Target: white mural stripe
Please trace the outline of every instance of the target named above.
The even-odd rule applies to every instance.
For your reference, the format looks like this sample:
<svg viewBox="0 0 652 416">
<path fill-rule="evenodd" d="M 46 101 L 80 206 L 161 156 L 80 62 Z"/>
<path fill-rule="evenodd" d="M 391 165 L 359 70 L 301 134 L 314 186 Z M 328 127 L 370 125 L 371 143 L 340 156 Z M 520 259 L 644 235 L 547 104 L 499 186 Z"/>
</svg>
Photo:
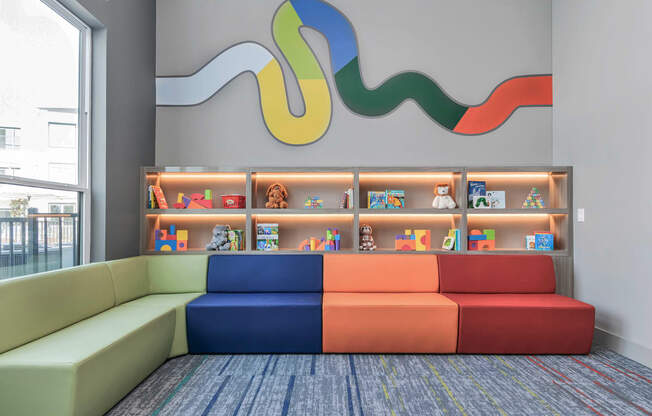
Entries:
<svg viewBox="0 0 652 416">
<path fill-rule="evenodd" d="M 276 58 L 262 45 L 252 42 L 245 42 L 233 46 L 225 50 L 194 74 L 188 76 L 172 77 L 156 77 L 156 106 L 188 106 L 202 103 L 212 96 L 227 83 L 243 72 L 250 71 L 257 75 L 269 62 Z"/>
</svg>

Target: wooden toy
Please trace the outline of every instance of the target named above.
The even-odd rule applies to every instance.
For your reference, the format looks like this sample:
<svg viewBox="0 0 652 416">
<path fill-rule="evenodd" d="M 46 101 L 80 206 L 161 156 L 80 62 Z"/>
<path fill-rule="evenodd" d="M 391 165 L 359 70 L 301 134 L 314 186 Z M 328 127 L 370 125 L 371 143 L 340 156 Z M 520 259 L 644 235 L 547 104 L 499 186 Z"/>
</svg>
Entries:
<svg viewBox="0 0 652 416">
<path fill-rule="evenodd" d="M 395 241 L 395 250 L 400 251 L 416 251 L 416 239 L 412 239 L 402 238 L 403 237 L 407 237 L 405 236 L 397 235 Z"/>
<path fill-rule="evenodd" d="M 187 207 L 182 203 L 174 203 L 173 206 L 173 208 L 178 209 L 184 209 Z"/>
<path fill-rule="evenodd" d="M 526 198 L 526 199 L 523 203 L 522 208 L 536 208 L 541 209 L 545 208 L 545 203 L 543 198 L 536 187 L 533 187 Z"/>
<path fill-rule="evenodd" d="M 158 251 L 176 251 L 177 249 L 177 241 L 175 240 L 156 240 L 155 243 L 155 250 Z"/>
<path fill-rule="evenodd" d="M 188 230 L 178 230 L 176 234 L 177 234 L 177 240 L 188 240 Z"/>
<path fill-rule="evenodd" d="M 416 237 L 416 251 L 429 251 L 431 248 L 431 230 L 421 230 L 413 230 Z"/>
<path fill-rule="evenodd" d="M 187 251 L 187 240 L 177 240 L 177 251 Z"/>
<path fill-rule="evenodd" d="M 475 251 L 480 250 L 480 241 L 487 241 L 487 235 L 483 234 L 480 230 L 474 229 L 469 232 L 468 241 L 468 251 Z"/>
<path fill-rule="evenodd" d="M 212 201 L 213 197 L 212 195 L 212 191 L 210 189 L 206 189 L 204 192 L 204 197 L 203 199 L 207 201 Z"/>
<path fill-rule="evenodd" d="M 193 200 L 189 197 L 184 195 L 183 197 L 182 195 L 182 202 L 185 208 L 187 208 L 190 203 Z"/>
<path fill-rule="evenodd" d="M 212 200 L 199 199 L 197 200 L 192 201 L 202 206 L 202 208 L 207 209 L 212 209 L 213 207 Z"/>
<path fill-rule="evenodd" d="M 178 193 L 177 200 L 176 202 L 179 203 L 183 203 L 183 199 L 184 193 Z"/>
<path fill-rule="evenodd" d="M 484 229 L 483 232 L 483 234 L 487 236 L 487 240 L 495 240 L 495 230 L 493 229 Z"/>
<path fill-rule="evenodd" d="M 205 209 L 207 208 L 197 202 L 200 202 L 192 199 L 189 204 L 187 206 L 188 209 Z"/>
</svg>

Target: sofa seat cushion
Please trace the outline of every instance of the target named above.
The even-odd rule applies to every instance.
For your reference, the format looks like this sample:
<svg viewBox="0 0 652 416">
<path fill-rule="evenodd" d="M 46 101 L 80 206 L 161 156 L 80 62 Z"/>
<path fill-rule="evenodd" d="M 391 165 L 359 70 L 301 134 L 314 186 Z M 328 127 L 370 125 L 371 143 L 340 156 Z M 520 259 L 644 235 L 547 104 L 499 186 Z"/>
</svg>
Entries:
<svg viewBox="0 0 652 416">
<path fill-rule="evenodd" d="M 456 304 L 447 298 L 437 293 L 325 293 L 323 311 L 323 352 L 352 353 L 455 353 L 457 344 L 458 309 Z"/>
<path fill-rule="evenodd" d="M 159 294 L 146 296 L 133 301 L 131 301 L 145 307 L 149 306 L 153 308 L 168 307 L 175 310 L 176 317 L 175 332 L 169 357 L 173 357 L 186 354 L 188 353 L 188 347 L 186 331 L 186 306 L 189 302 L 202 295 L 202 293 L 181 293 L 177 294 Z"/>
<path fill-rule="evenodd" d="M 0 414 L 23 415 L 47 414 L 66 415 L 100 415 L 104 413 L 168 358 L 175 330 L 176 311 L 168 305 L 159 305 L 136 301 L 126 303 L 15 349 L 0 355 Z"/>
<path fill-rule="evenodd" d="M 460 325 L 458 340 L 458 353 L 517 354 L 587 354 L 590 350 L 593 334 L 595 310 L 593 306 L 564 296 L 553 294 L 451 294 L 443 294 L 459 305 Z"/>
<path fill-rule="evenodd" d="M 321 326 L 322 314 L 320 293 L 209 293 L 190 302 L 187 307 L 187 324 L 189 351 L 194 354 L 206 353 L 321 353 Z"/>
</svg>

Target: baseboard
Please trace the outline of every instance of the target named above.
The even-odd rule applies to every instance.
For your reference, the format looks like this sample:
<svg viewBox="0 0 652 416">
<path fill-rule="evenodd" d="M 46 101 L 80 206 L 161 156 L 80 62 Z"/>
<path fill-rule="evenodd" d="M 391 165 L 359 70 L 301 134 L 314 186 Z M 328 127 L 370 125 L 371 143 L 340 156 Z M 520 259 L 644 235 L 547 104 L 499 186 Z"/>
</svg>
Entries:
<svg viewBox="0 0 652 416">
<path fill-rule="evenodd" d="M 648 367 L 652 368 L 652 349 L 630 341 L 602 329 L 596 327 L 594 334 L 594 343 L 598 345 L 602 345 L 620 354 L 638 362 Z"/>
</svg>

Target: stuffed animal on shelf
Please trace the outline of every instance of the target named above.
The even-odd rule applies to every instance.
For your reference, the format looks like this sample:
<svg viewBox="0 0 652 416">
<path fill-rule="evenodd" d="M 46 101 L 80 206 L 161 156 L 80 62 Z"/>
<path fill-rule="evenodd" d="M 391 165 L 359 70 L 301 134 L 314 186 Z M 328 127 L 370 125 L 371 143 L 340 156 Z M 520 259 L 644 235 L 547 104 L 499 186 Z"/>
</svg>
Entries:
<svg viewBox="0 0 652 416">
<path fill-rule="evenodd" d="M 456 203 L 449 193 L 450 188 L 449 184 L 444 183 L 440 183 L 435 186 L 434 193 L 435 197 L 432 203 L 432 207 L 438 209 L 452 209 L 456 208 Z"/>
<path fill-rule="evenodd" d="M 268 188 L 265 194 L 268 200 L 265 205 L 266 208 L 281 208 L 283 209 L 288 208 L 288 204 L 286 201 L 288 194 L 287 188 L 283 185 L 279 183 L 272 183 Z"/>
<path fill-rule="evenodd" d="M 231 246 L 228 236 L 229 232 L 231 229 L 229 225 L 219 225 L 219 224 L 214 227 L 213 232 L 213 236 L 211 240 L 207 246 L 206 245 L 206 250 L 226 251 L 230 250 Z"/>
<path fill-rule="evenodd" d="M 359 249 L 362 251 L 372 251 L 376 250 L 376 246 L 372 235 L 373 231 L 372 227 L 367 224 L 361 224 L 359 231 L 360 240 L 359 245 Z"/>
</svg>

